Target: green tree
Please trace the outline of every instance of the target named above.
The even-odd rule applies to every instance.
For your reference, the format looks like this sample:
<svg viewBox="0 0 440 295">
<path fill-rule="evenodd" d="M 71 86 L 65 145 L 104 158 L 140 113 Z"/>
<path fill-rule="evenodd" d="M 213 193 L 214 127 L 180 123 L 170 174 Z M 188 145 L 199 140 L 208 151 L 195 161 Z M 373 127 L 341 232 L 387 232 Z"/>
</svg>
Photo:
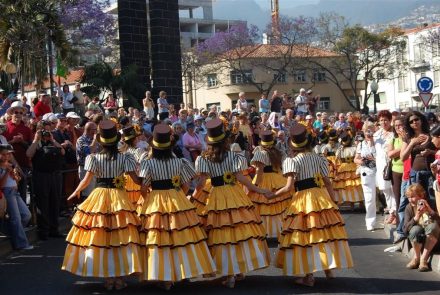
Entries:
<svg viewBox="0 0 440 295">
<path fill-rule="evenodd" d="M 397 58 L 405 47 L 406 41 L 402 38 L 403 32 L 398 28 L 391 27 L 380 33 L 373 33 L 364 28 L 359 25 L 349 26 L 343 17 L 333 14 L 324 14 L 316 19 L 317 41 L 321 47 L 332 51 L 339 54 L 340 58 L 334 58 L 330 60 L 308 59 L 308 63 L 315 69 L 318 69 L 326 73 L 326 80 L 336 85 L 345 99 L 354 109 L 368 111 L 368 107 L 369 91 L 365 91 L 362 107 L 359 95 L 359 91 L 363 89 L 368 89 L 369 81 L 379 78 L 382 79 L 390 79 L 398 76 L 401 70 L 405 68 L 405 64 L 397 62 Z M 380 78 L 376 73 L 381 72 Z"/>
<path fill-rule="evenodd" d="M 138 98 L 142 98 L 146 87 L 141 83 L 138 82 L 137 75 L 137 65 L 131 65 L 128 67 L 121 70 L 116 69 L 104 62 L 101 62 L 85 67 L 83 76 L 81 78 L 81 82 L 89 86 L 82 88 L 91 96 L 98 96 L 100 93 L 112 91 L 116 96 L 117 90 L 122 90 L 124 98 L 127 100 L 128 106 L 132 106 L 140 109 L 141 105 Z"/>
</svg>

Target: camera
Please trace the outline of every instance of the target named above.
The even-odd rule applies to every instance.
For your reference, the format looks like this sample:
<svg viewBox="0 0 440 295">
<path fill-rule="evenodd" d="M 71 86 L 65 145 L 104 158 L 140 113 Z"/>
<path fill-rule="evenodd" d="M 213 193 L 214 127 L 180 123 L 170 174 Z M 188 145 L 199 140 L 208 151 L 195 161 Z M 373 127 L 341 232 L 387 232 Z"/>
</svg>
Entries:
<svg viewBox="0 0 440 295">
<path fill-rule="evenodd" d="M 421 207 L 425 206 L 424 205 L 424 202 L 421 200 L 418 201 L 418 206 Z"/>
<path fill-rule="evenodd" d="M 51 135 L 52 134 L 48 131 L 44 130 L 41 132 L 41 136 L 44 137 L 50 137 Z"/>
</svg>

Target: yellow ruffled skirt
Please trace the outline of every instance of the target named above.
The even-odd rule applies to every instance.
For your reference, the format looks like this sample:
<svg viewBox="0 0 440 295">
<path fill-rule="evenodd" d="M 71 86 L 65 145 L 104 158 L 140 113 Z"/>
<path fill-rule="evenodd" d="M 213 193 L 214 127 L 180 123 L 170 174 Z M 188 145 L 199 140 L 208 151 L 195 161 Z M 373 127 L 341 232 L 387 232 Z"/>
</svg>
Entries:
<svg viewBox="0 0 440 295">
<path fill-rule="evenodd" d="M 142 280 L 167 281 L 175 282 L 180 280 L 194 278 L 202 275 L 215 273 L 216 269 L 215 264 L 210 254 L 206 241 L 207 237 L 193 204 L 189 201 L 181 190 L 169 189 L 171 190 L 153 190 L 145 200 L 142 207 L 137 209 L 141 220 L 141 225 L 140 236 L 143 247 L 143 267 L 144 271 L 141 277 Z"/>
<path fill-rule="evenodd" d="M 268 237 L 271 238 L 278 238 L 280 234 L 282 226 L 283 214 L 287 208 L 291 201 L 292 195 L 291 193 L 286 193 L 276 198 L 269 200 L 263 195 L 253 192 L 249 192 L 248 195 L 255 206 L 256 212 L 260 215 Z M 275 192 L 286 185 L 287 179 L 278 173 L 269 172 L 263 174 L 259 187 L 265 189 Z M 253 179 L 255 184 L 256 175 Z"/>
<path fill-rule="evenodd" d="M 209 180 L 208 178 L 205 183 L 205 184 L 204 188 L 197 193 L 197 195 L 191 196 L 190 200 L 195 207 L 196 207 L 196 211 L 199 216 L 201 216 L 203 210 L 206 205 L 208 197 L 212 187 L 210 178 Z"/>
<path fill-rule="evenodd" d="M 132 204 L 136 206 L 141 196 L 141 187 L 133 181 L 133 179 L 127 174 L 123 175 L 125 176 L 126 183 L 125 188 L 130 201 L 132 202 Z"/>
<path fill-rule="evenodd" d="M 346 232 L 344 226 L 344 220 L 340 214 L 337 206 L 330 198 L 326 189 L 316 188 L 311 188 L 295 193 L 290 206 L 286 211 L 276 260 L 276 266 L 283 269 L 284 275 L 291 276 L 302 275 L 315 272 L 337 268 L 349 268 L 353 266 L 352 256 L 348 245 Z"/>
<path fill-rule="evenodd" d="M 72 220 L 73 225 L 67 237 L 67 246 L 63 262 L 62 269 L 77 275 L 87 277 L 119 277 L 142 272 L 140 241 L 138 230 L 139 219 L 133 206 L 129 200 L 125 191 L 113 188 L 95 188 L 89 196 L 78 208 Z"/>
<path fill-rule="evenodd" d="M 326 157 L 327 159 L 329 171 L 329 178 L 332 179 L 335 177 L 336 171 L 336 156 L 328 156 Z"/>
<path fill-rule="evenodd" d="M 354 163 L 343 163 L 338 166 L 337 172 L 333 181 L 333 187 L 335 194 L 336 201 L 338 204 L 349 203 L 355 203 L 364 201 L 363 192 L 361 184 L 360 176 L 356 174 L 357 165 Z"/>
<path fill-rule="evenodd" d="M 205 207 L 202 213 L 203 217 L 202 219 L 208 234 L 208 245 L 212 256 L 217 266 L 217 273 L 222 276 L 234 275 L 248 272 L 267 267 L 270 262 L 269 250 L 265 240 L 266 234 L 260 216 L 256 212 L 252 202 L 244 192 L 239 185 L 234 184 L 214 187 L 212 188 Z"/>
</svg>

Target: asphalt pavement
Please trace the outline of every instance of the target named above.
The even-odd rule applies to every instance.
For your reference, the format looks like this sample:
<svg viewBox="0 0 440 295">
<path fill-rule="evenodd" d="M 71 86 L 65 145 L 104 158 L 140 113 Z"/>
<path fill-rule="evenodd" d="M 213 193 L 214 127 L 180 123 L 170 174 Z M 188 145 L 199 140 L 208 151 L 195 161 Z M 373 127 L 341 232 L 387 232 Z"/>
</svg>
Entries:
<svg viewBox="0 0 440 295">
<path fill-rule="evenodd" d="M 266 269 L 247 274 L 245 281 L 237 282 L 235 289 L 227 289 L 221 285 L 221 279 L 211 280 L 200 280 L 178 283 L 169 292 L 159 289 L 152 283 L 140 284 L 135 277 L 128 280 L 129 285 L 126 289 L 119 291 L 107 291 L 103 288 L 102 279 L 84 278 L 72 275 L 60 269 L 64 253 L 65 243 L 62 239 L 53 239 L 35 244 L 35 250 L 15 252 L 5 257 L 0 258 L 0 294 L 60 294 L 64 295 L 73 294 L 174 294 L 208 294 L 212 295 L 221 294 L 250 294 L 254 295 L 281 294 L 432 294 L 440 294 L 440 274 L 433 272 L 421 273 L 416 270 L 407 270 L 405 266 L 409 259 L 398 253 L 386 253 L 382 250 L 391 246 L 381 229 L 370 233 L 364 229 L 363 223 L 364 213 L 344 213 L 346 224 L 355 265 L 352 269 L 335 271 L 336 278 L 332 280 L 326 280 L 323 273 L 316 273 L 317 280 L 313 288 L 294 285 L 292 277 L 283 277 L 280 270 L 272 266 Z M 271 254 L 273 259 L 276 251 L 276 243 L 271 241 L 270 246 Z"/>
</svg>

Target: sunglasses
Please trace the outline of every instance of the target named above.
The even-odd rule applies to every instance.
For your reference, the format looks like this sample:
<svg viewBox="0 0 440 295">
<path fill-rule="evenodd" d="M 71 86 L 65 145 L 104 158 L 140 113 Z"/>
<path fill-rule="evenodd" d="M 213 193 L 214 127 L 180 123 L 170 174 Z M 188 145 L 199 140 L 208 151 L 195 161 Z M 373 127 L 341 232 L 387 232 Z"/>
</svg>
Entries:
<svg viewBox="0 0 440 295">
<path fill-rule="evenodd" d="M 414 118 L 414 119 L 409 121 L 410 124 L 414 124 L 412 123 L 416 122 L 420 121 L 420 118 Z"/>
<path fill-rule="evenodd" d="M 23 115 L 23 112 L 14 111 L 16 112 L 13 113 L 17 115 L 18 114 Z"/>
</svg>

